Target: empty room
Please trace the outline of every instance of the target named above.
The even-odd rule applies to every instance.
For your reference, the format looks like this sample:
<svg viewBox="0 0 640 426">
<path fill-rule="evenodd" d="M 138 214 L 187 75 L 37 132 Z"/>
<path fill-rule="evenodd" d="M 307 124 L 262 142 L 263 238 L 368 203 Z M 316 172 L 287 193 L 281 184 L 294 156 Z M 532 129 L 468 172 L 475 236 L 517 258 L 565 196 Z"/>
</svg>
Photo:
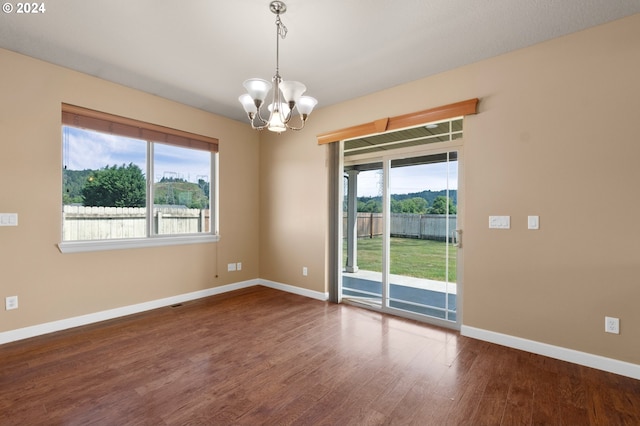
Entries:
<svg viewBox="0 0 640 426">
<path fill-rule="evenodd" d="M 636 0 L 498 1 L 339 1 L 199 0 L 188 2 L 47 0 L 33 3 L 4 2 L 0 20 L 0 301 L 0 425 L 145 424 L 336 424 L 496 424 L 640 425 L 640 222 L 638 216 L 640 85 L 640 4 Z"/>
</svg>

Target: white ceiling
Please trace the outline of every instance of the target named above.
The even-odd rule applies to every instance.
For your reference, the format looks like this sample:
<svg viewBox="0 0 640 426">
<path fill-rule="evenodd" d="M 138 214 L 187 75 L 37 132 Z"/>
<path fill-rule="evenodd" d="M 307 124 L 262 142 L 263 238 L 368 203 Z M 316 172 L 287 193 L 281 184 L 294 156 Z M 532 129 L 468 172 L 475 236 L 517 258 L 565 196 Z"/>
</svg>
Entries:
<svg viewBox="0 0 640 426">
<path fill-rule="evenodd" d="M 308 86 L 307 94 L 318 98 L 320 108 L 434 74 L 640 12 L 640 0 L 285 0 L 288 9 L 281 19 L 290 32 L 280 43 L 280 73 L 284 79 L 302 81 Z M 247 78 L 258 77 L 270 80 L 275 71 L 275 16 L 269 10 L 269 0 L 42 0 L 47 11 L 39 14 L 0 13 L 0 47 L 90 74 L 234 119 L 244 120 L 245 114 L 237 99 L 244 90 L 241 83 Z"/>
</svg>

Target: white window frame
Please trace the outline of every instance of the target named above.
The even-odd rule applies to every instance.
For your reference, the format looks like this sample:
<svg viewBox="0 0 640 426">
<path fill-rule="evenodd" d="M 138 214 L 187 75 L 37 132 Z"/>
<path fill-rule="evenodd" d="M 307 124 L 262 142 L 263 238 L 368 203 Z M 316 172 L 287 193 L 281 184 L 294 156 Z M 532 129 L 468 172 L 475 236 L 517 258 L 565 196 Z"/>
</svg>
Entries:
<svg viewBox="0 0 640 426">
<path fill-rule="evenodd" d="M 63 208 L 60 209 L 60 242 L 58 246 L 61 253 L 73 253 L 125 249 L 153 247 L 192 244 L 213 243 L 219 241 L 219 205 L 218 188 L 219 152 L 211 150 L 211 169 L 209 186 L 210 206 L 210 231 L 206 233 L 162 235 L 153 234 L 151 228 L 153 209 L 148 207 L 146 216 L 147 226 L 147 236 L 138 238 L 91 240 L 63 241 Z M 144 138 L 138 138 L 147 142 L 147 167 L 145 176 L 147 188 L 147 206 L 153 205 L 153 177 L 153 145 L 163 141 L 155 141 Z M 85 111 L 79 107 L 63 105 L 63 115 L 65 109 Z M 63 126 L 83 128 L 69 124 L 63 122 Z M 90 114 L 94 111 L 87 110 Z M 149 125 L 158 128 L 160 126 Z M 61 147 L 65 149 L 62 142 Z M 88 129 L 95 131 L 100 130 Z M 129 121 L 133 120 L 123 119 Z"/>
</svg>

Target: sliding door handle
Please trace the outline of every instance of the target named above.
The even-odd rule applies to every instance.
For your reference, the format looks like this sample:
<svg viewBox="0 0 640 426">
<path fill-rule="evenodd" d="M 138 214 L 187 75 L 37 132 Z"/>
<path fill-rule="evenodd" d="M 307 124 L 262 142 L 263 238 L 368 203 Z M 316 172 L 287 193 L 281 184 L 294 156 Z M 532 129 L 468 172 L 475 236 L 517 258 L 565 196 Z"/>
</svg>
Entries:
<svg viewBox="0 0 640 426">
<path fill-rule="evenodd" d="M 462 230 L 460 229 L 456 229 L 456 230 L 452 232 L 452 237 L 453 245 L 458 248 L 462 248 Z"/>
</svg>

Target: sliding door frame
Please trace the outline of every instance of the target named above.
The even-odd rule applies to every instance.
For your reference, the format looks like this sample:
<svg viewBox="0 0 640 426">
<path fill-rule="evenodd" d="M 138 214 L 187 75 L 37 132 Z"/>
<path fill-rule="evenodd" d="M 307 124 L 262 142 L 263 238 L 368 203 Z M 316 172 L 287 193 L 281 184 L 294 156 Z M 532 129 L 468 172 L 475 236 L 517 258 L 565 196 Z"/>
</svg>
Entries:
<svg viewBox="0 0 640 426">
<path fill-rule="evenodd" d="M 330 152 L 330 182 L 339 187 L 329 192 L 338 197 L 328 204 L 333 211 L 329 213 L 332 220 L 338 222 L 337 226 L 330 225 L 331 232 L 337 232 L 337 239 L 330 238 L 329 265 L 335 262 L 329 271 L 330 284 L 329 286 L 330 300 L 337 303 L 349 300 L 342 300 L 342 277 L 343 261 L 342 250 L 343 238 L 342 213 L 344 194 L 343 185 L 344 165 L 381 162 L 383 169 L 383 192 L 382 196 L 383 210 L 383 233 L 382 298 L 380 311 L 403 317 L 452 329 L 460 329 L 462 323 L 463 277 L 463 248 L 462 244 L 457 248 L 456 277 L 456 322 L 414 313 L 386 306 L 388 298 L 390 255 L 389 231 L 390 223 L 390 214 L 389 173 L 392 160 L 444 153 L 456 151 L 458 156 L 457 223 L 457 229 L 461 230 L 464 226 L 464 157 L 463 150 L 464 138 L 451 141 L 435 143 L 389 151 L 383 155 L 377 153 L 354 155 L 344 159 L 344 141 L 335 144 L 338 152 Z M 336 153 L 339 158 L 335 158 Z"/>
</svg>

